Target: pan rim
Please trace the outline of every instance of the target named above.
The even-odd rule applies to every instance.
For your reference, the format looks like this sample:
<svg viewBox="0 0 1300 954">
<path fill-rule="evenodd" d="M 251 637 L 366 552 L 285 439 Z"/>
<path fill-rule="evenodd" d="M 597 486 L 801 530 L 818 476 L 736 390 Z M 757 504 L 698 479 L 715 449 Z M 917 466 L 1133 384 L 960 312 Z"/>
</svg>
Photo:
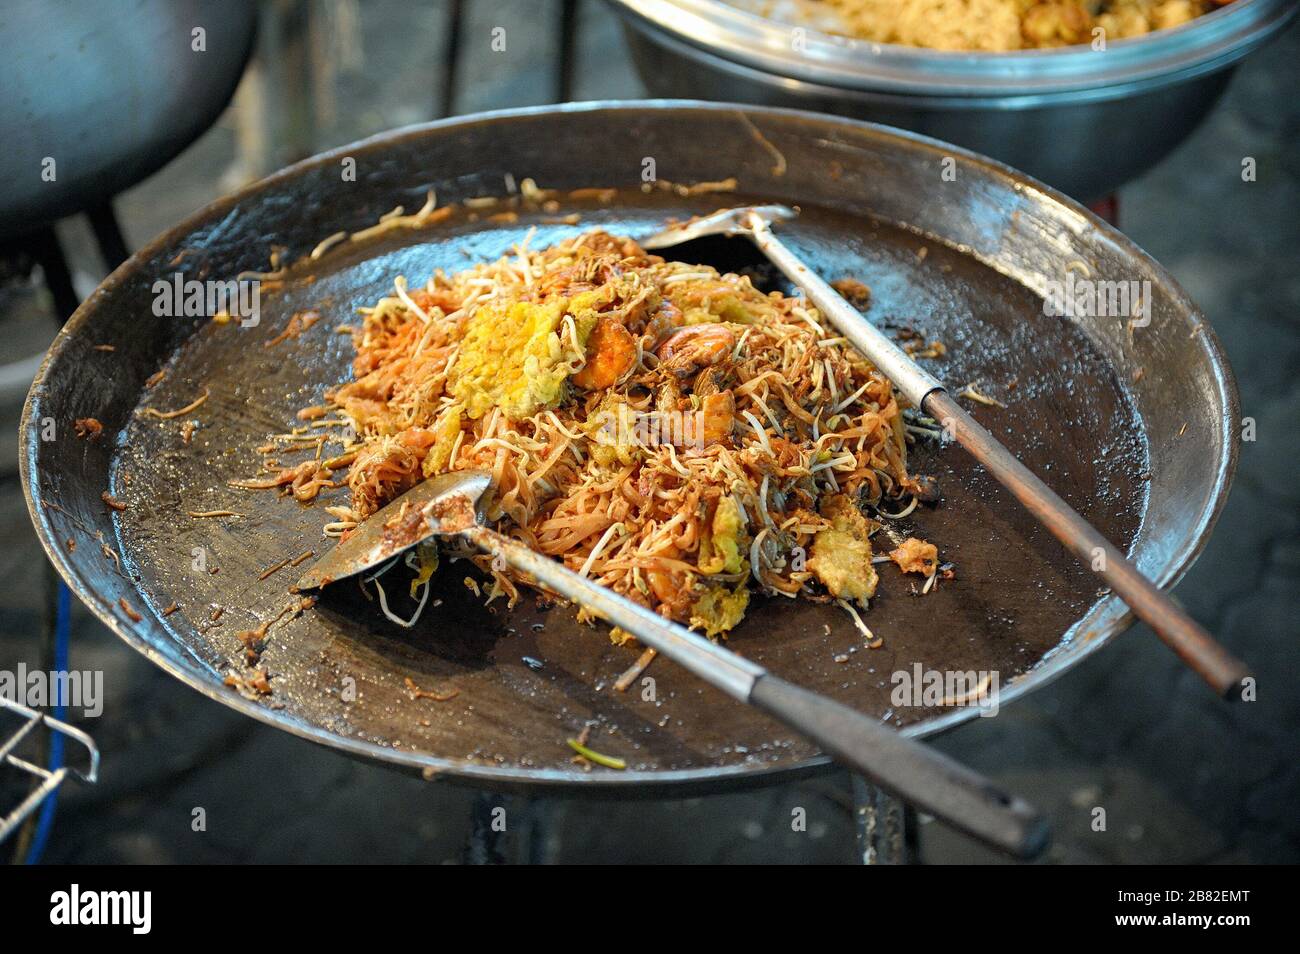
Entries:
<svg viewBox="0 0 1300 954">
<path fill-rule="evenodd" d="M 1201 332 L 1196 337 L 1210 364 L 1222 403 L 1222 434 L 1231 435 L 1240 413 L 1237 387 L 1225 353 L 1212 325 L 1177 281 L 1135 242 L 1074 200 L 1008 165 L 939 140 L 883 125 L 794 109 L 675 99 L 607 100 L 494 110 L 399 127 L 311 156 L 205 205 L 142 246 L 108 276 L 78 308 L 53 341 L 27 394 L 20 424 L 19 476 L 30 516 L 48 558 L 81 600 L 112 632 L 166 672 L 207 697 L 280 730 L 352 755 L 423 773 L 427 777 L 497 789 L 543 789 L 599 797 L 634 791 L 643 795 L 763 784 L 803 777 L 829 768 L 833 761 L 823 753 L 783 766 L 755 762 L 685 769 L 593 773 L 489 765 L 391 747 L 326 731 L 248 699 L 166 657 L 113 612 L 111 603 L 88 586 L 57 542 L 44 509 L 37 506 L 39 441 L 32 424 L 50 369 L 94 310 L 95 303 L 156 254 L 208 222 L 220 219 L 246 200 L 307 171 L 351 155 L 429 133 L 561 113 L 691 111 L 779 117 L 825 128 L 834 125 L 882 140 L 957 158 L 1068 210 L 1100 231 L 1107 241 L 1160 274 L 1189 322 L 1199 321 Z M 1053 680 L 1114 639 L 1133 622 L 1133 615 L 1113 593 L 1095 606 L 1100 625 L 1090 628 L 1085 644 L 1073 652 L 1060 652 L 1070 641 L 1061 641 L 1024 677 L 1013 679 L 1000 694 L 1000 702 L 1009 702 Z M 1166 589 L 1175 585 L 1200 555 L 1224 507 L 1239 456 L 1238 442 L 1226 439 L 1217 460 L 1211 494 L 1183 545 L 1167 555 L 1154 583 Z M 964 707 L 901 729 L 908 737 L 923 737 L 945 731 L 978 716 L 976 708 Z"/>
</svg>

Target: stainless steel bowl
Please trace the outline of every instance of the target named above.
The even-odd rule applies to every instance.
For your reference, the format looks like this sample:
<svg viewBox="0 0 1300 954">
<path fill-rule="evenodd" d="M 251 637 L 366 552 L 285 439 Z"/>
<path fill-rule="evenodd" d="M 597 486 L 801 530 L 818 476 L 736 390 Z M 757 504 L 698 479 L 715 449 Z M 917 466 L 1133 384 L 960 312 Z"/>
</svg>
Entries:
<svg viewBox="0 0 1300 954">
<path fill-rule="evenodd" d="M 1284 27 L 1297 12 L 1297 0 L 1241 0 L 1180 27 L 1136 39 L 1112 41 L 1101 51 L 1090 46 L 997 53 L 946 52 L 855 40 L 764 18 L 716 0 L 609 0 L 622 15 L 635 63 L 651 92 L 658 96 L 703 98 L 813 109 L 893 125 L 957 144 L 1006 162 L 1082 200 L 1098 199 L 1157 163 L 1194 130 L 1222 93 L 1237 63 Z"/>
</svg>

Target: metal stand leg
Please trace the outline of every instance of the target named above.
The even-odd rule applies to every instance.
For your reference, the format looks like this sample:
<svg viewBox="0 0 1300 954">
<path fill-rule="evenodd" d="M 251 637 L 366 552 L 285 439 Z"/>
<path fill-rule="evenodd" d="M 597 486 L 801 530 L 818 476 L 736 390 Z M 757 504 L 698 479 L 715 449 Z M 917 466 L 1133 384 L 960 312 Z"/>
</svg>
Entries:
<svg viewBox="0 0 1300 954">
<path fill-rule="evenodd" d="M 54 226 L 50 225 L 6 242 L 0 252 L 5 254 L 14 248 L 41 267 L 45 284 L 54 301 L 55 311 L 60 324 L 65 323 L 81 303 L 75 291 L 66 257 Z M 85 210 L 104 263 L 110 272 L 129 257 L 129 252 L 110 199 L 101 204 Z"/>
<path fill-rule="evenodd" d="M 129 252 L 111 201 L 111 199 L 87 210 L 86 214 L 92 228 L 103 261 L 110 273 L 129 257 Z"/>
<path fill-rule="evenodd" d="M 553 859 L 553 850 L 550 835 L 556 803 L 552 799 L 528 797 L 518 799 L 519 804 L 518 843 L 515 855 L 517 863 L 532 865 L 549 864 Z"/>
<path fill-rule="evenodd" d="M 63 324 L 81 304 L 72 284 L 71 276 L 63 250 L 53 226 L 48 226 L 8 244 L 22 248 L 41 267 L 45 283 L 53 298 L 59 324 Z"/>
<path fill-rule="evenodd" d="M 578 11 L 578 0 L 562 0 L 560 10 L 556 86 L 554 99 L 558 104 L 572 100 L 573 82 L 576 65 L 574 65 Z"/>
<path fill-rule="evenodd" d="M 854 802 L 855 822 L 858 855 L 861 863 L 869 865 L 915 863 L 917 859 L 916 844 L 916 819 L 912 810 L 901 802 L 857 776 L 851 778 Z"/>
<path fill-rule="evenodd" d="M 492 793 L 477 793 L 471 811 L 471 829 L 465 852 L 465 860 L 468 865 L 493 865 L 504 864 L 505 859 L 500 846 L 502 832 L 499 825 L 500 812 L 505 806 L 505 797 Z"/>
<path fill-rule="evenodd" d="M 436 106 L 436 117 L 447 117 L 452 115 L 455 107 L 457 66 L 459 53 L 460 39 L 463 28 L 463 0 L 451 0 L 449 5 L 446 42 L 443 56 L 442 83 Z"/>
<path fill-rule="evenodd" d="M 465 863 L 474 865 L 513 864 L 546 864 L 553 858 L 550 831 L 554 804 L 550 800 L 525 796 L 506 797 L 489 793 L 477 793 L 471 811 L 471 828 L 464 855 Z"/>
</svg>

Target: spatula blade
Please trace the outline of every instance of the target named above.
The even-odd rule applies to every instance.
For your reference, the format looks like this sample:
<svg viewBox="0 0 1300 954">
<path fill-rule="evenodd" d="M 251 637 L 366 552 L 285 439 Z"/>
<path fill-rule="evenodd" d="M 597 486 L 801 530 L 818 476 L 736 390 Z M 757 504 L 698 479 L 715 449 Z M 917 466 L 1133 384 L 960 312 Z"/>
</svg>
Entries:
<svg viewBox="0 0 1300 954">
<path fill-rule="evenodd" d="M 769 223 L 794 219 L 798 214 L 797 210 L 783 205 L 761 205 L 726 209 L 673 226 L 642 239 L 639 243 L 643 249 L 654 250 L 668 248 L 695 239 L 717 234 L 732 235 L 747 233 L 751 230 L 748 219 L 754 213 Z"/>
<path fill-rule="evenodd" d="M 473 511 L 491 480 L 488 472 L 471 470 L 439 475 L 419 484 L 359 524 L 349 537 L 316 563 L 296 584 L 299 590 L 315 589 L 376 567 L 435 535 L 464 528 L 445 526 L 442 516 L 454 509 Z"/>
</svg>

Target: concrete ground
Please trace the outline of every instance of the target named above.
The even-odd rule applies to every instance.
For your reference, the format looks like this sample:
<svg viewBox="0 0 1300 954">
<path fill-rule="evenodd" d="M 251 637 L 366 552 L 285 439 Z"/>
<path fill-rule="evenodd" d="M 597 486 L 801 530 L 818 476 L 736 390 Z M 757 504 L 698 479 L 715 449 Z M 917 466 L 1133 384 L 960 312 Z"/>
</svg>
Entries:
<svg viewBox="0 0 1300 954">
<path fill-rule="evenodd" d="M 1259 702 L 1231 707 L 1220 704 L 1140 625 L 1045 690 L 943 736 L 937 745 L 1048 811 L 1057 831 L 1049 862 L 1295 862 L 1300 859 L 1300 685 L 1295 641 L 1300 633 L 1300 492 L 1295 479 L 1300 393 L 1300 149 L 1300 27 L 1242 66 L 1212 117 L 1174 155 L 1120 193 L 1122 228 L 1175 275 L 1205 310 L 1228 351 L 1241 391 L 1243 413 L 1256 420 L 1258 440 L 1244 444 L 1234 490 L 1206 551 L 1176 591 L 1189 610 L 1259 672 Z M 103 669 L 108 693 L 105 714 L 87 724 L 105 755 L 102 780 L 97 786 L 68 786 L 46 859 L 57 862 L 449 862 L 463 859 L 475 794 L 360 763 L 255 723 L 200 697 L 127 649 L 84 611 L 77 609 L 71 663 L 75 669 Z M 520 823 L 499 847 L 506 858 L 565 861 L 848 862 L 854 858 L 848 779 L 831 774 L 820 780 L 707 799 L 627 803 L 508 803 Z M 314 90 L 318 122 L 304 135 L 308 152 L 434 116 L 440 99 L 441 5 L 377 0 L 361 5 L 360 41 L 336 57 L 343 65 Z M 456 112 L 550 100 L 557 3 L 469 3 Z M 172 165 L 121 197 L 117 205 L 130 243 L 140 244 L 257 169 L 237 156 L 236 112 L 232 111 Z M 0 477 L 0 670 L 35 664 L 42 616 L 42 558 L 14 475 Z M 606 6 L 582 3 L 574 99 L 644 95 Z M 921 854 L 929 862 L 995 861 L 980 847 L 934 823 L 921 824 Z M 11 286 L 0 293 L 0 320 L 34 340 L 46 305 L 35 288 Z M 86 227 L 70 221 L 60 228 L 83 286 L 93 287 L 99 268 Z M 485 47 L 496 24 L 507 28 L 507 53 L 488 55 Z M 1238 171 L 1245 156 L 1257 159 L 1258 181 L 1243 184 Z M 790 831 L 791 810 L 806 809 L 807 832 Z M 277 141 L 262 163 L 293 159 Z M 1096 806 L 1107 809 L 1106 831 L 1089 826 Z M 206 831 L 192 830 L 194 808 L 205 809 Z"/>
</svg>

